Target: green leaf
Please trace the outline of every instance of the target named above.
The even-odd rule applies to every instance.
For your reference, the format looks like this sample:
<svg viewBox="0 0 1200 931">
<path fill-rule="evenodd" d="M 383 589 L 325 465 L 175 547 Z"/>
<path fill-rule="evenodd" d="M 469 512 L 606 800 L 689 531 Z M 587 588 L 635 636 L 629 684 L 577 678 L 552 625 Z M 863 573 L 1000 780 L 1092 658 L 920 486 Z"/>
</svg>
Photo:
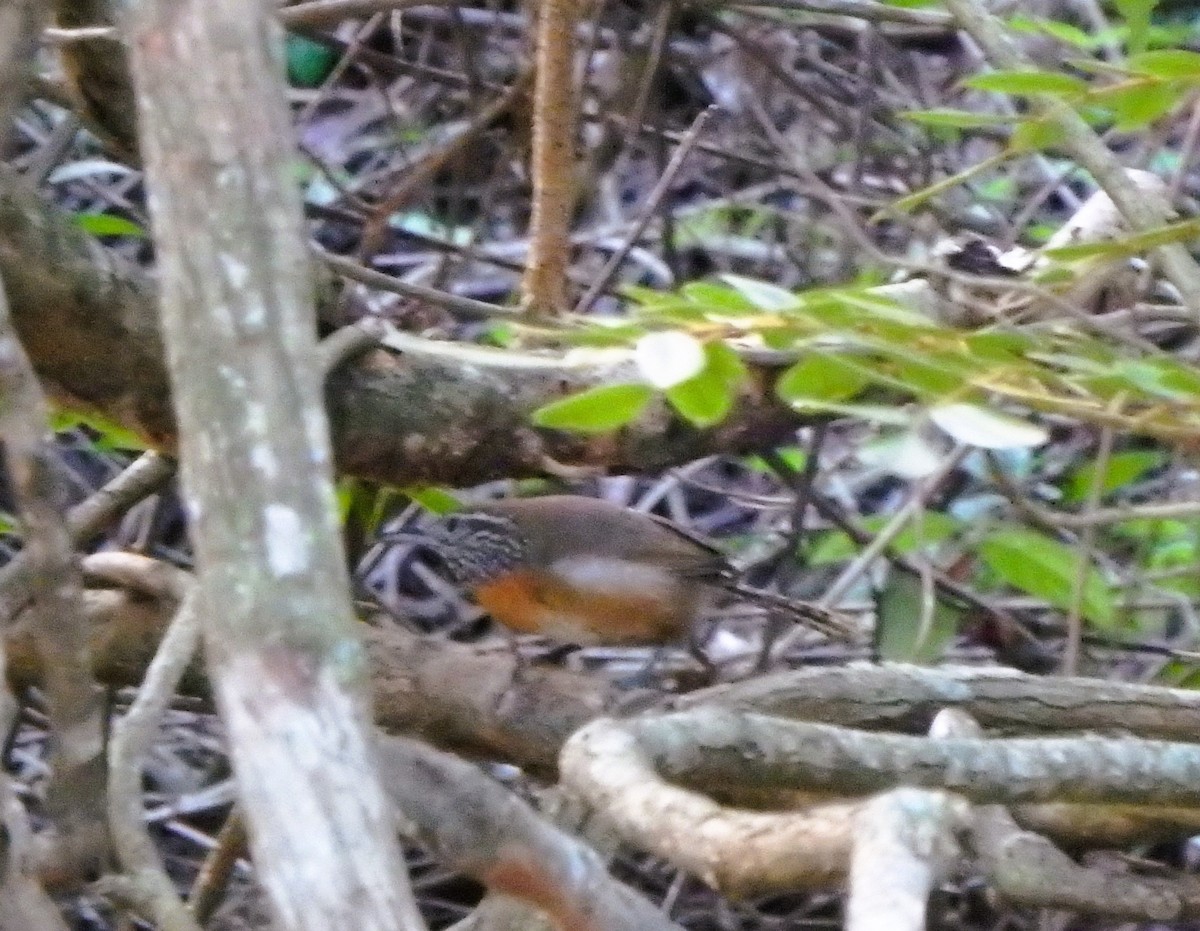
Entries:
<svg viewBox="0 0 1200 931">
<path fill-rule="evenodd" d="M 1008 21 L 1009 27 L 1018 32 L 1031 33 L 1043 33 L 1070 45 L 1083 49 L 1094 49 L 1098 42 L 1093 35 L 1073 25 L 1057 20 L 1045 20 L 1022 16 L 1013 16 Z"/>
<path fill-rule="evenodd" d="M 653 390 L 645 384 L 632 383 L 596 387 L 545 405 L 532 413 L 531 420 L 538 426 L 587 433 L 600 433 L 615 430 L 635 420 L 643 411 L 653 396 Z"/>
<path fill-rule="evenodd" d="M 1009 125 L 1014 122 L 1015 117 L 993 114 L 984 114 L 949 108 L 935 108 L 926 110 L 902 111 L 899 116 L 917 124 L 941 128 L 958 128 L 965 129 Z"/>
<path fill-rule="evenodd" d="M 805 357 L 785 371 L 777 381 L 776 392 L 781 399 L 789 404 L 802 400 L 847 401 L 858 395 L 870 383 L 868 378 L 856 367 L 847 364 L 837 355 L 813 354 Z"/>
<path fill-rule="evenodd" d="M 1015 152 L 1039 151 L 1053 148 L 1062 142 L 1064 135 L 1059 123 L 1046 119 L 1028 119 L 1022 121 L 1014 130 L 1010 140 L 1010 148 Z"/>
<path fill-rule="evenodd" d="M 735 394 L 731 386 L 718 375 L 707 370 L 698 375 L 666 390 L 666 398 L 674 410 L 693 425 L 702 428 L 709 427 L 723 420 L 732 408 Z"/>
<path fill-rule="evenodd" d="M 56 432 L 70 430 L 82 427 L 96 435 L 94 445 L 97 450 L 106 451 L 144 451 L 148 449 L 148 445 L 141 435 L 117 422 L 95 413 L 83 413 L 67 409 L 55 409 L 51 412 L 50 427 Z"/>
<path fill-rule="evenodd" d="M 994 532 L 980 544 L 979 553 L 985 564 L 1006 584 L 1039 598 L 1064 611 L 1070 609 L 1075 578 L 1078 571 L 1078 555 L 1074 549 L 1048 536 L 1021 527 Z M 1118 623 L 1114 592 L 1093 566 L 1088 566 L 1085 580 L 1082 607 L 1082 616 L 1095 625 L 1111 629 Z"/>
<path fill-rule="evenodd" d="M 403 492 L 391 486 L 383 486 L 364 480 L 345 479 L 337 484 L 337 496 L 339 515 L 343 524 L 353 526 L 365 537 L 375 536 L 384 521 L 394 514 L 401 502 Z"/>
<path fill-rule="evenodd" d="M 144 239 L 148 237 L 147 231 L 137 223 L 123 217 L 100 213 L 83 212 L 72 214 L 71 218 L 76 226 L 93 236 L 126 236 Z"/>
<path fill-rule="evenodd" d="M 697 427 L 706 428 L 724 420 L 734 404 L 738 388 L 746 374 L 745 364 L 736 353 L 724 343 L 717 341 L 704 346 L 705 365 L 702 371 L 692 378 L 670 388 L 666 392 L 667 400 L 680 415 Z"/>
<path fill-rule="evenodd" d="M 438 486 L 419 485 L 402 487 L 399 492 L 436 515 L 442 515 L 452 513 L 460 509 L 463 505 L 450 491 Z"/>
<path fill-rule="evenodd" d="M 640 307 L 653 307 L 659 304 L 676 302 L 678 298 L 674 292 L 657 290 L 633 284 L 622 284 L 619 289 L 620 294 Z"/>
<path fill-rule="evenodd" d="M 1167 460 L 1162 452 L 1147 450 L 1131 450 L 1113 454 L 1109 459 L 1100 487 L 1100 493 L 1102 497 L 1136 481 L 1147 472 L 1160 466 Z M 1096 462 L 1087 461 L 1070 475 L 1064 486 L 1063 500 L 1067 503 L 1081 503 L 1089 498 L 1096 475 Z"/>
<path fill-rule="evenodd" d="M 1128 35 L 1126 43 L 1129 54 L 1138 54 L 1144 51 L 1147 47 L 1151 25 L 1151 16 L 1159 0 L 1114 0 L 1114 5 L 1124 19 Z"/>
<path fill-rule="evenodd" d="M 1125 63 L 1129 70 L 1166 80 L 1200 81 L 1200 53 L 1182 49 L 1170 49 L 1144 52 L 1130 56 Z"/>
<path fill-rule="evenodd" d="M 1114 128 L 1123 132 L 1143 128 L 1172 111 L 1187 95 L 1183 88 L 1166 83 L 1154 81 L 1121 86 L 1114 90 L 1102 92 L 1093 96 L 1092 100 L 1108 108 L 1112 113 L 1115 121 Z"/>
<path fill-rule="evenodd" d="M 1200 237 L 1200 219 L 1192 219 L 1168 224 L 1127 236 L 1100 242 L 1067 246 L 1046 250 L 1046 257 L 1059 261 L 1075 261 L 1096 257 L 1115 259 L 1139 254 L 1162 245 L 1187 241 Z"/>
<path fill-rule="evenodd" d="M 1088 84 L 1079 78 L 1057 72 L 1044 71 L 1035 69 L 1020 69 L 1022 70 L 995 71 L 971 77 L 964 81 L 963 85 L 979 90 L 996 92 L 1022 96 L 1045 94 L 1056 96 L 1077 96 L 1087 92 Z"/>
<path fill-rule="evenodd" d="M 1200 397 L 1200 373 L 1194 367 L 1171 358 L 1143 359 L 1119 359 L 1111 361 L 1108 371 L 1136 389 L 1154 396 L 1191 403 L 1195 403 Z"/>
<path fill-rule="evenodd" d="M 950 606 L 933 596 L 932 610 L 927 612 L 925 594 L 920 577 L 908 572 L 892 571 L 877 598 L 877 622 L 875 630 L 875 646 L 881 660 L 931 665 L 939 661 L 956 636 L 964 611 Z"/>
<path fill-rule="evenodd" d="M 337 53 L 325 45 L 299 35 L 287 33 L 285 51 L 288 79 L 293 85 L 310 88 L 319 86 L 331 72 L 337 62 Z"/>
<path fill-rule="evenodd" d="M 797 445 L 778 447 L 774 452 L 777 457 L 795 472 L 803 472 L 807 460 L 807 453 Z M 774 474 L 772 467 L 761 457 L 757 455 L 751 455 L 744 459 L 745 465 L 753 471 L 765 474 Z"/>
<path fill-rule="evenodd" d="M 747 366 L 738 353 L 725 343 L 720 341 L 706 343 L 705 350 L 707 368 L 724 379 L 732 386 L 739 386 L 746 376 L 748 371 Z"/>
</svg>

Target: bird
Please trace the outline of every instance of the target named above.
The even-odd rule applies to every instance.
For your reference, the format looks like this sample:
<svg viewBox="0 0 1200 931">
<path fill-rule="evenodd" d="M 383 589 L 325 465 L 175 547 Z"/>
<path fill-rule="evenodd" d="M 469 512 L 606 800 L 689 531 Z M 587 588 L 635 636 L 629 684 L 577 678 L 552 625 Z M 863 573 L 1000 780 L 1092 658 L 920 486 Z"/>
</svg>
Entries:
<svg viewBox="0 0 1200 931">
<path fill-rule="evenodd" d="M 837 639 L 857 639 L 856 626 L 841 614 L 742 585 L 726 555 L 709 542 L 664 519 L 605 500 L 571 495 L 494 500 L 443 516 L 417 538 L 439 558 L 451 583 L 469 590 L 481 608 L 512 633 L 538 634 L 559 642 L 582 646 L 660 646 L 686 639 L 723 589 L 789 616 Z M 403 531 L 391 538 L 412 540 L 414 535 Z"/>
</svg>

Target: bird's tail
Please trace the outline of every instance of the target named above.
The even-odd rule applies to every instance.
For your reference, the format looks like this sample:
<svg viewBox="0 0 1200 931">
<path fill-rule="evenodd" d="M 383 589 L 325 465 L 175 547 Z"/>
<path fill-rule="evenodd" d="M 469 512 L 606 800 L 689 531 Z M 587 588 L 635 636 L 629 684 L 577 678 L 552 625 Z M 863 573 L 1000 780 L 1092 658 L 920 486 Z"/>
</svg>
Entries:
<svg viewBox="0 0 1200 931">
<path fill-rule="evenodd" d="M 759 604 L 768 610 L 789 616 L 801 624 L 818 631 L 831 639 L 856 643 L 862 642 L 864 634 L 852 618 L 845 614 L 803 601 L 791 599 L 779 594 L 750 587 L 730 579 L 722 584 L 723 589 L 748 601 Z"/>
</svg>

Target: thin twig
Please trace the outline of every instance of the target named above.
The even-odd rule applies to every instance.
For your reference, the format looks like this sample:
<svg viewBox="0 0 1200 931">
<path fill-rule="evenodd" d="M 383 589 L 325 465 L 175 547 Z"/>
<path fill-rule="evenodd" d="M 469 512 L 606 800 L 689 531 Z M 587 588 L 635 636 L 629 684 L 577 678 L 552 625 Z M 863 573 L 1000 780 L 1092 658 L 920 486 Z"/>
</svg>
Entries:
<svg viewBox="0 0 1200 931">
<path fill-rule="evenodd" d="M 197 589 L 185 572 L 179 571 L 177 576 L 181 600 L 176 615 L 161 642 L 136 698 L 125 716 L 114 724 L 109 756 L 109 787 L 108 820 L 115 851 L 123 871 L 146 897 L 157 923 L 170 931 L 200 931 L 200 925 L 179 898 L 145 826 L 142 797 L 142 769 L 157 734 L 160 721 L 198 645 L 201 629 Z"/>
<path fill-rule="evenodd" d="M 918 512 L 926 506 L 929 498 L 941 485 L 952 471 L 959 466 L 972 447 L 960 443 L 934 471 L 920 482 L 903 506 L 892 516 L 888 523 L 859 555 L 839 576 L 820 599 L 820 604 L 827 607 L 837 603 L 869 568 L 872 563 L 885 552 L 886 548 L 900 533 Z"/>
<path fill-rule="evenodd" d="M 353 260 L 327 252 L 314 242 L 310 247 L 316 255 L 338 274 L 380 290 L 418 299 L 444 309 L 461 320 L 476 321 L 518 316 L 520 312 L 515 308 L 509 308 L 455 295 L 433 288 L 408 282 L 366 267 Z"/>
<path fill-rule="evenodd" d="M 1067 620 L 1067 632 L 1061 666 L 1061 673 L 1068 676 L 1077 675 L 1083 632 L 1082 614 L 1088 579 L 1092 570 L 1091 552 L 1094 548 L 1097 531 L 1096 524 L 1090 524 L 1082 530 L 1077 548 L 1077 562 Z M 1101 431 L 1092 479 L 1084 509 L 1085 514 L 1096 510 L 1101 499 L 1113 447 L 1114 433 L 1112 427 L 1104 427 Z M 1119 406 L 1123 398 L 1119 393 L 1112 406 Z"/>
<path fill-rule="evenodd" d="M 662 175 L 648 196 L 642 209 L 629 231 L 621 248 L 615 251 L 575 307 L 575 314 L 585 313 L 598 296 L 604 291 L 626 257 L 657 212 L 660 204 L 716 107 L 708 107 L 698 115 L 674 152 Z"/>
<path fill-rule="evenodd" d="M 188 897 L 189 906 L 197 922 L 206 924 L 219 904 L 222 896 L 240 858 L 247 853 L 247 840 L 246 827 L 239 806 L 234 804 L 216 838 L 216 844 L 208 853 L 195 879 Z"/>
</svg>

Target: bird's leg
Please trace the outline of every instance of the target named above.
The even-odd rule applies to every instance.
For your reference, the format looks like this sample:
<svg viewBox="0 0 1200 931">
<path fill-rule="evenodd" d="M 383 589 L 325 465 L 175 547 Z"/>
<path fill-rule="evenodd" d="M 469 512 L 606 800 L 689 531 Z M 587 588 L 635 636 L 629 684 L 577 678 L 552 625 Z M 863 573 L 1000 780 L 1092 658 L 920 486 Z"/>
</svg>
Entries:
<svg viewBox="0 0 1200 931">
<path fill-rule="evenodd" d="M 755 674 L 767 671 L 770 666 L 772 650 L 779 636 L 788 625 L 788 620 L 777 611 L 768 610 L 762 633 L 762 643 L 753 670 Z"/>
<path fill-rule="evenodd" d="M 638 670 L 624 677 L 614 680 L 614 684 L 622 689 L 649 688 L 652 680 L 652 674 L 656 666 L 660 664 L 666 652 L 666 646 L 658 645 L 653 648 L 647 660 Z"/>
<path fill-rule="evenodd" d="M 700 664 L 710 684 L 717 682 L 720 675 L 720 666 L 712 660 L 704 650 L 702 644 L 693 631 L 687 638 L 686 646 L 688 654 Z M 712 636 L 713 628 L 710 624 L 708 636 Z"/>
<path fill-rule="evenodd" d="M 529 661 L 521 652 L 517 633 L 506 626 L 501 624 L 496 624 L 507 644 L 513 660 L 513 669 L 510 681 L 510 688 L 524 681 Z"/>
</svg>

